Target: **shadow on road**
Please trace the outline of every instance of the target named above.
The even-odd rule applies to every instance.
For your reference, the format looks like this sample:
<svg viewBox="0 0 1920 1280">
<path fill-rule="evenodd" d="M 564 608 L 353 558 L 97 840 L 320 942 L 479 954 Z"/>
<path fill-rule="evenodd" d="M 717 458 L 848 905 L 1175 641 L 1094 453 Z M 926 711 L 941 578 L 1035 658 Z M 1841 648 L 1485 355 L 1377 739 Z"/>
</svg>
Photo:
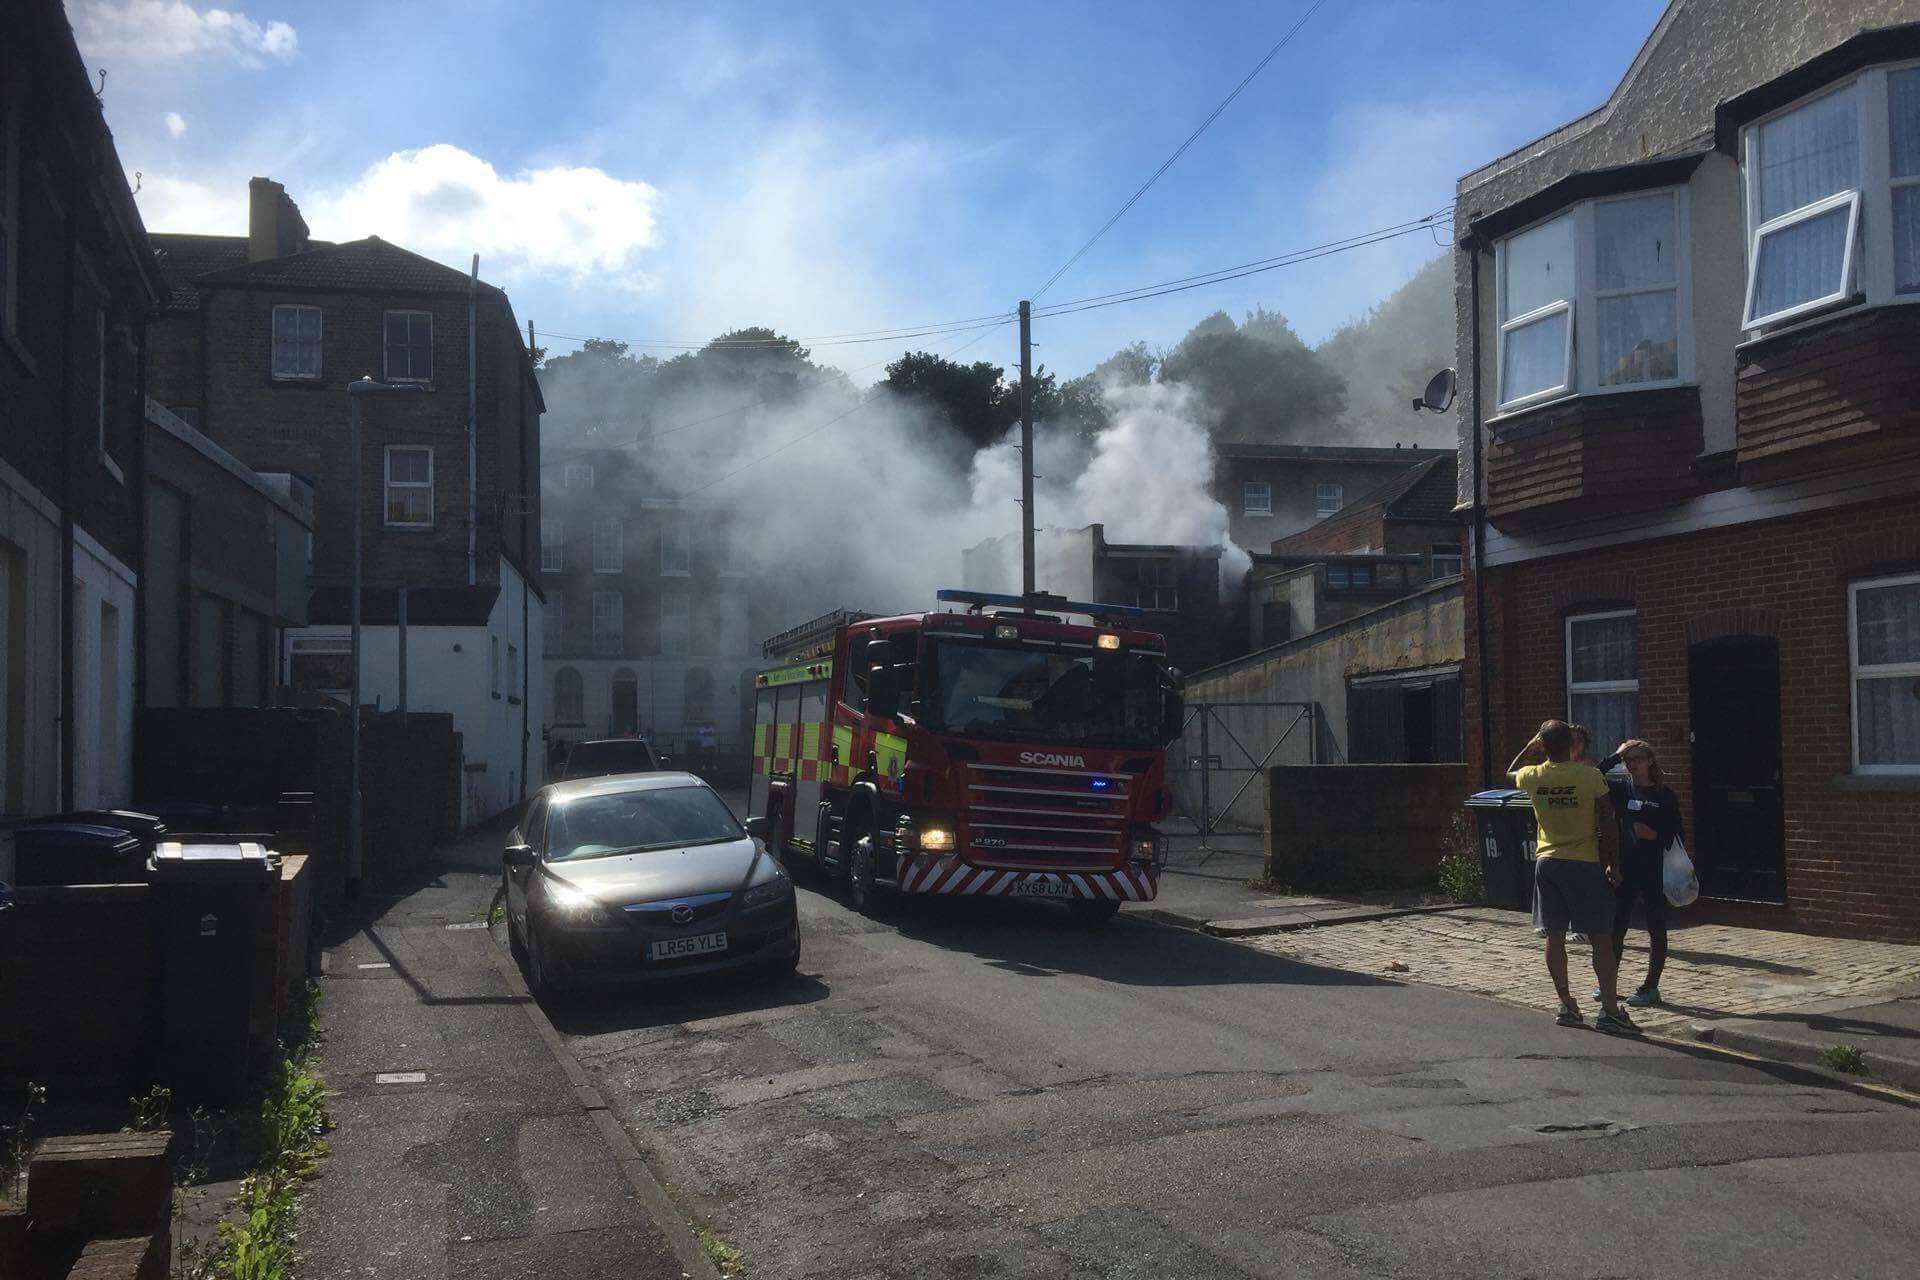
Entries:
<svg viewBox="0 0 1920 1280">
<path fill-rule="evenodd" d="M 738 1014 L 803 1006 L 824 1000 L 832 990 L 820 977 L 804 974 L 778 978 L 752 974 L 699 977 L 676 982 L 568 993 L 541 1003 L 554 1027 L 567 1035 L 593 1035 L 666 1026 Z"/>
<path fill-rule="evenodd" d="M 1315 966 L 1198 933 L 1122 915 L 1103 928 L 1080 928 L 1060 909 L 1046 905 L 990 899 L 962 898 L 946 900 L 918 900 L 904 907 L 895 904 L 889 914 L 903 936 L 951 950 L 972 954 L 1007 972 L 1040 978 L 1071 974 L 1132 986 L 1170 987 L 1257 984 L 1304 986 L 1358 986 L 1383 985 L 1368 975 Z"/>
</svg>

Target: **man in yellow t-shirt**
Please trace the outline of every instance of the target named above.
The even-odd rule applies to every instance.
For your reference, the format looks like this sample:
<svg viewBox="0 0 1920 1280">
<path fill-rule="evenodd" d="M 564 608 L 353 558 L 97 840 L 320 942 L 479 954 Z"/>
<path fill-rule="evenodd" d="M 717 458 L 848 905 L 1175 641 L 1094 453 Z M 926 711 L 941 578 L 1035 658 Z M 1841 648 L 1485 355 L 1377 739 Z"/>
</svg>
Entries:
<svg viewBox="0 0 1920 1280">
<path fill-rule="evenodd" d="M 1638 1031 L 1616 997 L 1617 958 L 1612 941 L 1614 891 L 1619 876 L 1614 848 L 1615 828 L 1606 780 L 1597 768 L 1571 760 L 1574 732 L 1564 720 L 1549 720 L 1512 762 L 1509 772 L 1516 787 L 1527 792 L 1534 808 L 1538 837 L 1535 878 L 1543 924 L 1547 931 L 1547 967 L 1563 1007 L 1555 1020 L 1565 1026 L 1583 1025 L 1584 1019 L 1569 987 L 1565 941 L 1568 928 L 1587 934 L 1604 1007 L 1595 1026 L 1618 1034 Z"/>
</svg>

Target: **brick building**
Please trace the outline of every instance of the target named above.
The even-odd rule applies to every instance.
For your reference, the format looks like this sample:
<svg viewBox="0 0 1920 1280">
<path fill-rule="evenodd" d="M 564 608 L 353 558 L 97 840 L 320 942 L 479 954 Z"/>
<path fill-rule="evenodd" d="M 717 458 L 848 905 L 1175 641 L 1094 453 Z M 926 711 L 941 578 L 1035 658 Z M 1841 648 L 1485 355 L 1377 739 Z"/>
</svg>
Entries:
<svg viewBox="0 0 1920 1280">
<path fill-rule="evenodd" d="M 452 714 L 464 759 L 464 821 L 478 821 L 515 802 L 544 775 L 538 741 L 543 602 L 527 571 L 539 518 L 539 388 L 507 296 L 490 284 L 373 237 L 339 244 L 313 241 L 296 205 L 277 183 L 258 177 L 250 183 L 247 236 L 155 235 L 153 239 L 173 291 L 168 311 L 153 333 L 152 396 L 255 470 L 303 476 L 315 493 L 311 626 L 280 654 L 284 680 L 299 690 L 344 695 L 348 677 L 347 651 L 353 494 L 348 453 L 349 382 L 366 375 L 418 389 L 407 397 L 373 397 L 364 402 L 360 491 L 364 636 L 362 687 L 366 703 Z"/>
<path fill-rule="evenodd" d="M 146 318 L 164 291 L 115 149 L 60 4 L 37 0 L 8 6 L 0 49 L 0 816 L 34 815 L 67 807 L 122 804 L 130 797 L 140 545 L 138 525 L 143 401 L 140 390 Z"/>
<path fill-rule="evenodd" d="M 1244 548 L 1258 549 L 1309 528 L 1405 473 L 1411 465 L 1447 456 L 1446 450 L 1388 447 L 1216 443 L 1213 496 L 1227 508 L 1231 541 Z"/>
<path fill-rule="evenodd" d="M 539 575 L 547 600 L 544 672 L 550 694 L 546 726 L 550 742 L 564 743 L 588 737 L 642 735 L 686 764 L 744 760 L 751 712 L 751 677 L 762 662 L 757 638 L 781 620 L 766 614 L 733 507 L 682 500 L 671 493 L 630 449 L 577 449 L 558 452 L 546 467 Z"/>
<path fill-rule="evenodd" d="M 1460 179 L 1456 219 L 1466 232 L 1457 255 L 1461 507 L 1475 518 L 1464 668 L 1469 758 L 1488 779 L 1547 715 L 1590 722 L 1608 746 L 1629 733 L 1653 741 L 1684 807 L 1706 900 L 1755 923 L 1914 939 L 1920 932 L 1920 529 L 1920 123 L 1920 5 L 1910 0 L 1845 0 L 1814 7 L 1782 0 L 1674 0 L 1606 104 Z"/>
</svg>

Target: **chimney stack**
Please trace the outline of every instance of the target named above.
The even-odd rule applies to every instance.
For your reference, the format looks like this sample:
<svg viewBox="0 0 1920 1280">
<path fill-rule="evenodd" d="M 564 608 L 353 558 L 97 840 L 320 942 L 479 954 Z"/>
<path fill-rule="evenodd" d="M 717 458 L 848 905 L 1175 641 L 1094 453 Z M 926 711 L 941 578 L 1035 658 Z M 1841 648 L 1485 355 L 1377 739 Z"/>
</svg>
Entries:
<svg viewBox="0 0 1920 1280">
<path fill-rule="evenodd" d="M 300 212 L 281 184 L 263 176 L 250 179 L 249 201 L 248 262 L 255 262 L 303 251 L 308 247 L 309 231 Z"/>
</svg>

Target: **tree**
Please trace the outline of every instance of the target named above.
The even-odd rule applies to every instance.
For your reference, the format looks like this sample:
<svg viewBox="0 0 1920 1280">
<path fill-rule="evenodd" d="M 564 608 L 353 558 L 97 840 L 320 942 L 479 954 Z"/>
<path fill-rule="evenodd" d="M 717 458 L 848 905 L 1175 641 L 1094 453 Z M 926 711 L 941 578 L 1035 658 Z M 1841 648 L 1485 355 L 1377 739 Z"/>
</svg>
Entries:
<svg viewBox="0 0 1920 1280">
<path fill-rule="evenodd" d="M 577 447 L 592 447 L 629 440 L 639 433 L 651 385 L 660 363 L 651 356 L 631 357 L 626 342 L 608 339 L 589 339 L 576 351 L 546 360 L 541 368 L 541 386 L 547 409 L 541 433 L 548 444 L 564 443 Z"/>
<path fill-rule="evenodd" d="M 1005 383 L 1005 369 L 986 360 L 964 365 L 929 352 L 909 351 L 888 366 L 884 384 L 904 398 L 932 406 L 972 449 L 984 448 L 998 440 L 1019 416 L 1018 388 Z"/>
<path fill-rule="evenodd" d="M 1345 381 L 1298 338 L 1282 315 L 1261 310 L 1248 315 L 1239 327 L 1221 312 L 1202 320 L 1161 363 L 1159 380 L 1189 386 L 1205 400 L 1212 413 L 1215 438 L 1239 441 L 1276 441 L 1329 433 L 1346 405 Z"/>
<path fill-rule="evenodd" d="M 661 365 L 654 389 L 660 399 L 704 397 L 716 392 L 751 402 L 775 403 L 794 400 L 810 389 L 826 384 L 845 385 L 845 375 L 813 363 L 810 351 L 793 339 L 762 325 L 731 330 L 705 344 L 699 351 L 680 354 Z"/>
</svg>

